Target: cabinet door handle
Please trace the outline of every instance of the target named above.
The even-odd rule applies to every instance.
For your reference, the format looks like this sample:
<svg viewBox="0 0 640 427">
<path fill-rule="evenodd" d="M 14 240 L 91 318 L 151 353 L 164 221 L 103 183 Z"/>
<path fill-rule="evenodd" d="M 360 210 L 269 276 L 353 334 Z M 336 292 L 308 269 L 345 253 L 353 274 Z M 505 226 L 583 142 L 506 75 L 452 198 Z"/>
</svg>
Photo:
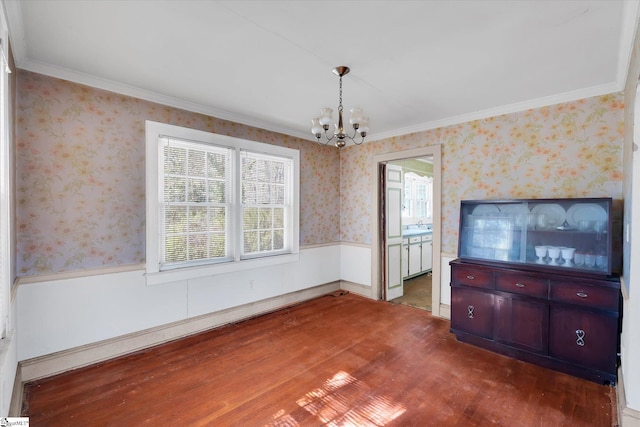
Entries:
<svg viewBox="0 0 640 427">
<path fill-rule="evenodd" d="M 581 298 L 587 298 L 588 296 L 588 294 L 581 292 L 577 292 L 576 295 Z"/>
<path fill-rule="evenodd" d="M 469 305 L 468 308 L 468 317 L 469 319 L 473 319 L 474 317 L 474 307 L 473 305 Z"/>
<path fill-rule="evenodd" d="M 585 344 L 584 339 L 586 334 L 584 330 L 579 329 L 575 331 L 577 337 L 576 342 L 577 345 L 580 346 L 584 346 Z"/>
<path fill-rule="evenodd" d="M 524 288 L 525 286 L 525 284 L 521 283 L 515 283 L 515 286 L 520 288 Z"/>
<path fill-rule="evenodd" d="M 467 275 L 466 277 L 468 278 L 466 279 L 473 280 L 475 279 L 475 277 L 471 275 Z"/>
</svg>

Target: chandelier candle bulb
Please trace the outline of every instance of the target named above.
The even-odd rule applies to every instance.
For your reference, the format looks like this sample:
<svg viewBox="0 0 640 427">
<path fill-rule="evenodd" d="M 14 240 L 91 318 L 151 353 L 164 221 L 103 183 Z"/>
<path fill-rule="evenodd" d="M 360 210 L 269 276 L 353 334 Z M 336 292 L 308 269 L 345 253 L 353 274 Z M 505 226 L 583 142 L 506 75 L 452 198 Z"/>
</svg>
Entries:
<svg viewBox="0 0 640 427">
<path fill-rule="evenodd" d="M 330 108 L 326 107 L 321 109 L 321 117 L 319 118 L 319 122 L 322 126 L 326 126 L 325 129 L 327 131 L 328 127 L 333 120 L 332 116 L 333 110 Z"/>
<path fill-rule="evenodd" d="M 369 129 L 369 118 L 367 117 L 363 117 L 360 122 L 359 126 L 358 131 L 363 138 L 365 137 Z"/>
<path fill-rule="evenodd" d="M 313 118 L 315 119 L 312 119 L 312 133 L 318 138 L 319 138 L 324 130 L 322 125 L 321 125 L 319 121 L 321 119 L 317 118 Z"/>
<path fill-rule="evenodd" d="M 361 108 L 355 107 L 357 108 L 352 108 L 351 111 L 350 123 L 357 129 L 357 125 L 359 125 L 363 118 L 363 113 Z"/>
</svg>

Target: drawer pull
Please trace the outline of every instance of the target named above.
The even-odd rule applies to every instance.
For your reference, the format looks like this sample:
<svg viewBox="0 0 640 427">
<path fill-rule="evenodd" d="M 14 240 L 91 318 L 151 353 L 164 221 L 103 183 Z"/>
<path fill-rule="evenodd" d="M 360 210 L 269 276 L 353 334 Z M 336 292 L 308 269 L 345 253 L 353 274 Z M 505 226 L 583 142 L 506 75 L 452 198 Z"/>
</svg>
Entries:
<svg viewBox="0 0 640 427">
<path fill-rule="evenodd" d="M 475 276 L 469 275 L 465 276 L 468 278 L 466 279 L 473 280 L 475 279 Z"/>
<path fill-rule="evenodd" d="M 588 294 L 581 292 L 577 292 L 576 295 L 581 298 L 587 298 L 588 296 Z"/>
<path fill-rule="evenodd" d="M 577 345 L 580 346 L 584 346 L 585 344 L 584 340 L 585 336 L 585 331 L 580 329 L 579 329 L 575 331 L 577 337 L 576 342 Z"/>
<path fill-rule="evenodd" d="M 474 317 L 474 307 L 473 305 L 469 305 L 468 308 L 468 317 L 469 319 L 473 319 Z"/>
<path fill-rule="evenodd" d="M 525 286 L 525 284 L 521 283 L 515 283 L 515 286 L 520 288 L 524 288 Z"/>
</svg>

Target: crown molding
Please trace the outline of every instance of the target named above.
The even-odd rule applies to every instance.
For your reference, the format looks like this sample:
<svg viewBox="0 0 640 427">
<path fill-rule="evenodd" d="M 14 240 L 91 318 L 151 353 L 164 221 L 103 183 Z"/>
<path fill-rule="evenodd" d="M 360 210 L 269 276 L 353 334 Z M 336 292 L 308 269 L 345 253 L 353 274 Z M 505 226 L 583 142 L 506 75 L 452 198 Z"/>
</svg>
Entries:
<svg viewBox="0 0 640 427">
<path fill-rule="evenodd" d="M 316 140 L 297 129 L 275 125 L 271 123 L 219 109 L 146 90 L 88 74 L 31 60 L 26 58 L 18 68 L 125 95 L 176 108 L 207 115 L 245 125 L 315 142 Z M 616 92 L 621 90 L 619 81 L 583 89 L 521 102 L 423 123 L 413 126 L 396 129 L 386 132 L 370 134 L 367 138 L 367 142 L 371 142 L 457 124 L 526 110 Z"/>
<path fill-rule="evenodd" d="M 2 5 L 5 11 L 9 33 L 9 38 L 16 67 L 19 67 L 26 57 L 27 48 L 24 34 L 24 30 L 22 12 L 22 6 L 20 1 L 12 1 L 2 0 Z"/>
<path fill-rule="evenodd" d="M 309 140 L 308 136 L 296 129 L 284 126 L 278 126 L 273 123 L 215 108 L 207 105 L 196 103 L 129 85 L 93 75 L 25 58 L 18 68 L 29 71 L 113 92 L 184 110 L 202 114 L 261 129 Z"/>
<path fill-rule="evenodd" d="M 423 123 L 418 125 L 396 129 L 392 131 L 372 135 L 368 140 L 369 142 L 378 141 L 384 139 L 406 135 L 473 121 L 547 106 L 617 92 L 621 90 L 618 81 L 587 88 L 510 104 L 498 107 L 461 115 Z"/>
</svg>

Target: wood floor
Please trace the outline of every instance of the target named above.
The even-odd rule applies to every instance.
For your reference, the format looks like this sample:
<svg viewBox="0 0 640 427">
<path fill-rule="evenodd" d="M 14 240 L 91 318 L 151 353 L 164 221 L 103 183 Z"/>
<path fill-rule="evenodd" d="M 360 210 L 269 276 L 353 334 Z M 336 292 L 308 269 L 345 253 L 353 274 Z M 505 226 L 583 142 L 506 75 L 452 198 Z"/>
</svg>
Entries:
<svg viewBox="0 0 640 427">
<path fill-rule="evenodd" d="M 141 352 L 25 385 L 23 416 L 29 416 L 31 426 L 110 426 L 114 425 L 247 426 L 473 426 L 611 426 L 616 424 L 614 388 L 593 383 L 488 352 L 457 341 L 449 331 L 449 321 L 433 318 L 429 312 L 404 305 L 373 301 L 349 294 L 337 297 L 326 296 L 270 314 L 176 341 Z"/>
</svg>

